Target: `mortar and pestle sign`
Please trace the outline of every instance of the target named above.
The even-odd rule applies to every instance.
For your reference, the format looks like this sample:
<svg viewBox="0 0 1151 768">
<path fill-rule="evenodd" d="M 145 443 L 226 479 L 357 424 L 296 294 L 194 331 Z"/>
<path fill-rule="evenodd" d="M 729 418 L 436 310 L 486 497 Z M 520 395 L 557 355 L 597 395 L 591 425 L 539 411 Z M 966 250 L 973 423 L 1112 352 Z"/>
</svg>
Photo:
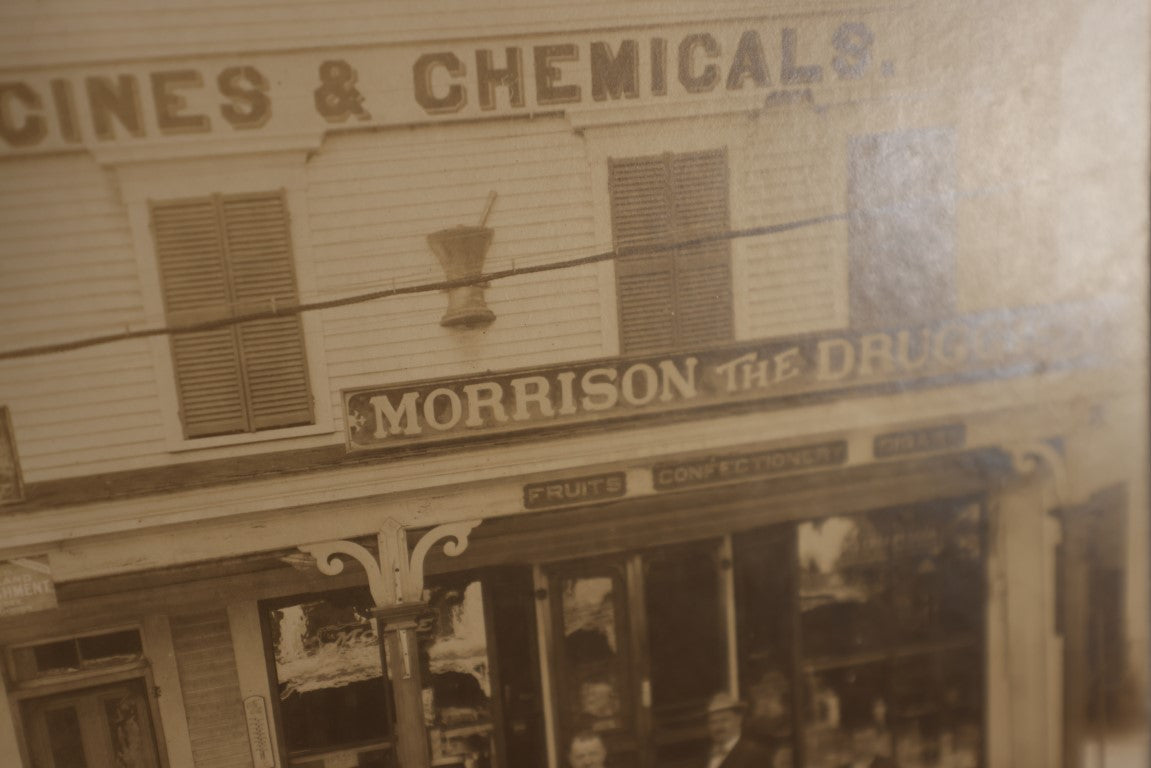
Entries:
<svg viewBox="0 0 1151 768">
<path fill-rule="evenodd" d="M 463 225 L 442 229 L 427 236 L 428 245 L 437 257 L 448 281 L 475 279 L 482 274 L 485 257 L 493 239 L 494 231 L 485 225 L 497 195 L 494 191 L 489 194 L 486 206 L 477 226 Z M 448 307 L 440 322 L 445 327 L 475 328 L 485 326 L 494 321 L 495 315 L 486 304 L 484 297 L 484 282 L 448 288 Z"/>
</svg>

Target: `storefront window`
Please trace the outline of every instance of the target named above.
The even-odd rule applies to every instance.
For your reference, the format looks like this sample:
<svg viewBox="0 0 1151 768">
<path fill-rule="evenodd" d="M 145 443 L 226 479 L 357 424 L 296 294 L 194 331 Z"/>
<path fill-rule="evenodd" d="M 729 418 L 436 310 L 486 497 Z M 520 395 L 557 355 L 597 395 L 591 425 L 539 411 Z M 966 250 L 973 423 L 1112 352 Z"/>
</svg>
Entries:
<svg viewBox="0 0 1151 768">
<path fill-rule="evenodd" d="M 825 519 L 799 525 L 796 530 L 799 569 L 800 663 L 805 704 L 804 748 L 807 765 L 867 765 L 876 758 L 892 759 L 903 768 L 973 767 L 979 764 L 982 690 L 981 631 L 981 552 L 980 511 L 976 505 L 942 505 Z"/>
<path fill-rule="evenodd" d="M 285 743 L 290 754 L 313 753 L 336 748 L 385 742 L 391 733 L 390 695 L 382 667 L 376 624 L 371 615 L 371 599 L 367 589 L 350 589 L 323 593 L 265 609 L 278 691 L 280 720 Z"/>
<path fill-rule="evenodd" d="M 775 526 L 737 536 L 733 541 L 741 689 L 751 708 L 744 730 L 773 753 L 773 767 L 898 765 L 902 768 L 974 768 L 982 762 L 983 663 L 982 512 L 976 503 L 937 502 L 933 504 Z"/>
<path fill-rule="evenodd" d="M 613 730 L 626 726 L 622 696 L 624 689 L 624 669 L 618 628 L 617 605 L 620 589 L 613 575 L 590 575 L 563 579 L 561 594 L 562 605 L 563 649 L 572 684 L 568 686 L 570 696 L 566 704 L 577 730 Z"/>
<path fill-rule="evenodd" d="M 429 576 L 424 595 L 428 607 L 417 619 L 416 634 L 422 686 L 423 710 L 431 761 L 438 768 L 525 768 L 538 765 L 543 742 L 531 569 L 509 568 Z M 366 588 L 353 588 L 264 603 L 262 607 L 275 684 L 278 690 L 277 724 L 290 758 L 288 764 L 299 768 L 394 767 L 392 716 L 394 703 L 381 661 L 381 650 L 371 596 Z"/>
<path fill-rule="evenodd" d="M 656 765 L 672 766 L 707 749 L 708 737 L 699 717 L 711 695 L 726 687 L 727 654 L 716 542 L 671 547 L 644 553 L 644 598 L 650 659 L 652 710 Z"/>
<path fill-rule="evenodd" d="M 876 651 L 884 645 L 886 574 L 888 558 L 888 543 L 867 517 L 842 517 L 798 526 L 800 611 L 805 656 L 812 659 L 829 656 L 839 657 Z"/>
<path fill-rule="evenodd" d="M 757 531 L 737 537 L 733 540 L 741 691 L 749 706 L 744 728 L 746 734 L 768 750 L 773 760 L 772 768 L 788 768 L 792 765 L 793 655 L 795 588 L 795 534 L 793 526 L 785 525 Z"/>
<path fill-rule="evenodd" d="M 425 716 L 430 741 L 432 761 L 434 765 L 464 765 L 470 768 L 488 768 L 493 752 L 493 718 L 492 681 L 489 660 L 483 585 L 479 579 L 464 578 L 451 580 L 443 579 L 429 590 L 429 612 L 421 627 L 421 655 Z"/>
</svg>

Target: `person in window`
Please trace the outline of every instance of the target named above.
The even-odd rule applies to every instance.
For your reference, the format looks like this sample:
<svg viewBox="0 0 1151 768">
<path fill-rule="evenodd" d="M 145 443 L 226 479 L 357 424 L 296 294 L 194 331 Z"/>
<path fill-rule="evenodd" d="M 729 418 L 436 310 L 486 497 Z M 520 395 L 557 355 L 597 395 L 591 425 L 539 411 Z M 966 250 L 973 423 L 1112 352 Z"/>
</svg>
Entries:
<svg viewBox="0 0 1151 768">
<path fill-rule="evenodd" d="M 788 705 L 789 687 L 787 678 L 776 669 L 771 669 L 766 672 L 749 688 L 750 708 L 744 726 L 745 735 L 756 742 L 771 755 L 773 763 L 790 764 L 786 761 L 777 756 L 789 751 L 790 745 L 790 709 Z"/>
<path fill-rule="evenodd" d="M 710 758 L 705 768 L 771 768 L 772 757 L 765 749 L 750 739 L 742 738 L 743 716 L 747 706 L 724 691 L 714 695 L 710 700 L 707 707 L 707 724 L 711 742 Z"/>
<path fill-rule="evenodd" d="M 573 738 L 568 751 L 568 761 L 570 768 L 604 768 L 607 755 L 606 747 L 601 737 L 596 733 L 589 731 L 584 731 L 579 733 Z"/>
<path fill-rule="evenodd" d="M 851 733 L 851 747 L 853 758 L 851 762 L 845 764 L 840 768 L 897 768 L 897 764 L 890 758 L 881 754 L 882 750 L 883 736 L 879 725 L 873 722 L 869 722 L 853 729 Z"/>
</svg>

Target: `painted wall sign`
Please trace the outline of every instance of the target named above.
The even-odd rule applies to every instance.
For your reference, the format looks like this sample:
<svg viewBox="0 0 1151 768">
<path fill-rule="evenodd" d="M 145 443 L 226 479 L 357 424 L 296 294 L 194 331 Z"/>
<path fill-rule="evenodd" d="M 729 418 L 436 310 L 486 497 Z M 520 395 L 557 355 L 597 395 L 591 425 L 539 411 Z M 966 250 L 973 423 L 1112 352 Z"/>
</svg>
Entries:
<svg viewBox="0 0 1151 768">
<path fill-rule="evenodd" d="M 22 501 L 24 496 L 22 477 L 17 452 L 14 431 L 12 425 L 9 409 L 5 406 L 0 406 L 0 505 Z"/>
<path fill-rule="evenodd" d="M 847 461 L 848 449 L 846 440 L 794 446 L 749 453 L 714 456 L 683 462 L 658 464 L 653 467 L 653 486 L 656 491 L 678 490 L 683 488 L 729 482 L 841 465 Z"/>
<path fill-rule="evenodd" d="M 621 497 L 626 495 L 626 472 L 613 472 L 604 474 L 527 484 L 523 486 L 524 508 L 530 510 Z"/>
<path fill-rule="evenodd" d="M 275 759 L 271 744 L 265 700 L 262 696 L 254 695 L 244 699 L 244 707 L 253 764 L 253 768 L 275 768 Z"/>
<path fill-rule="evenodd" d="M 1052 369 L 1088 365 L 1103 355 L 1102 345 L 1109 336 L 1106 307 L 1082 305 L 1001 311 L 957 318 L 932 325 L 888 331 L 831 333 L 656 357 L 613 359 L 469 377 L 347 391 L 343 394 L 349 451 L 371 450 L 456 440 L 482 435 L 505 435 L 552 427 L 639 418 L 650 415 L 743 403 L 786 404 L 800 397 L 822 394 L 841 396 L 882 391 L 884 387 L 939 386 L 978 378 L 1023 376 Z"/>
<path fill-rule="evenodd" d="M 964 446 L 966 438 L 966 429 L 964 424 L 947 424 L 882 434 L 873 438 L 873 456 L 878 459 L 921 453 L 959 449 Z"/>
<path fill-rule="evenodd" d="M 46 557 L 34 557 L 0 562 L 0 616 L 16 615 L 50 609 L 57 607 L 57 599 L 50 568 Z"/>
<path fill-rule="evenodd" d="M 224 137 L 312 136 L 316 144 L 325 131 L 370 126 L 397 125 L 555 110 L 585 110 L 618 105 L 721 99 L 749 108 L 796 99 L 825 103 L 864 95 L 899 72 L 899 36 L 907 33 L 889 12 L 858 12 L 849 16 L 828 14 L 702 26 L 670 25 L 660 30 L 546 34 L 505 40 L 411 44 L 324 50 L 278 55 L 255 54 L 169 62 L 45 70 L 10 75 L 0 82 L 0 154 L 12 154 L 90 146 L 190 143 Z"/>
</svg>

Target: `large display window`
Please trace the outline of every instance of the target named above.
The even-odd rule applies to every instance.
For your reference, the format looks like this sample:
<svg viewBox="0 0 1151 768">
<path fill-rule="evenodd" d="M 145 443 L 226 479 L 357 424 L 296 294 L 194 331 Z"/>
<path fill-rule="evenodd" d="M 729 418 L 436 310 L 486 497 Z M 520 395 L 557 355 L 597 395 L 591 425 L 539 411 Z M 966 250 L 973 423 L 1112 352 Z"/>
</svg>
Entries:
<svg viewBox="0 0 1151 768">
<path fill-rule="evenodd" d="M 896 764 L 902 768 L 975 768 L 983 763 L 983 515 L 979 504 L 955 502 L 812 520 L 735 537 L 735 555 L 742 686 L 751 705 L 750 728 L 777 753 L 777 765 L 840 766 Z"/>
<path fill-rule="evenodd" d="M 372 599 L 366 587 L 325 592 L 263 605 L 263 615 L 282 742 L 292 766 L 323 768 L 325 752 L 355 749 L 361 750 L 360 766 L 389 766 L 392 735 L 391 695 L 382 664 L 376 622 L 371 616 Z"/>
<path fill-rule="evenodd" d="M 671 768 L 706 765 L 710 743 L 705 716 L 708 700 L 718 692 L 736 693 L 747 706 L 743 732 L 770 753 L 770 768 L 825 767 L 976 768 L 984 763 L 984 514 L 978 500 L 943 500 L 912 506 L 742 528 L 703 539 L 604 553 L 574 560 L 548 560 L 546 548 L 532 551 L 544 561 L 430 575 L 417 634 L 423 693 L 423 715 L 433 766 L 533 768 L 544 762 L 545 711 L 550 712 L 552 751 L 561 765 L 574 738 L 594 732 L 605 745 L 610 768 Z M 264 605 L 282 738 L 293 766 L 328 768 L 330 755 L 361 749 L 358 766 L 391 765 L 390 696 L 366 589 L 350 589 Z"/>
<path fill-rule="evenodd" d="M 443 575 L 430 579 L 424 596 L 427 607 L 417 627 L 424 719 L 432 764 L 446 768 L 488 768 L 493 765 L 537 766 L 542 743 L 530 570 L 521 568 Z M 292 768 L 324 768 L 348 764 L 363 768 L 394 766 L 393 697 L 380 654 L 378 630 L 368 588 L 349 588 L 264 603 L 262 607 L 271 680 L 278 695 L 275 707 L 281 740 Z"/>
</svg>

